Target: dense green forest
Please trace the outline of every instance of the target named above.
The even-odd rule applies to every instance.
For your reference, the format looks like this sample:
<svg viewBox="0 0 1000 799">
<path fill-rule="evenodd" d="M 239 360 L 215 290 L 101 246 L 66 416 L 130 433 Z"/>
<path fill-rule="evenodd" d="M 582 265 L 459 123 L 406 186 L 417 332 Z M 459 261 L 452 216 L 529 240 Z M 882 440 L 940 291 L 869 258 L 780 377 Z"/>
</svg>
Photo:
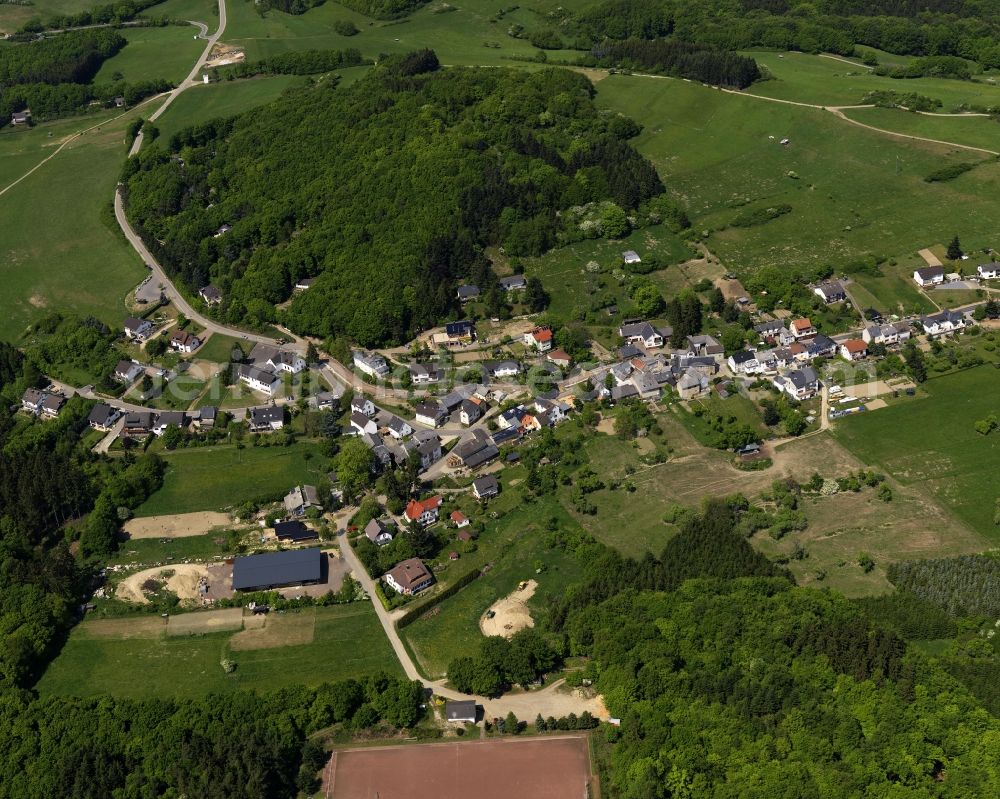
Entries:
<svg viewBox="0 0 1000 799">
<path fill-rule="evenodd" d="M 0 48 L 0 91 L 18 84 L 44 83 L 48 84 L 69 83 L 87 83 L 94 77 L 104 61 L 113 56 L 127 44 L 126 39 L 117 32 L 109 29 L 98 29 L 72 32 L 27 43 Z"/>
<path fill-rule="evenodd" d="M 364 15 L 378 19 L 397 19 L 415 11 L 425 4 L 429 0 L 342 0 L 343 5 Z"/>
<path fill-rule="evenodd" d="M 640 38 L 630 38 L 622 41 L 607 40 L 593 47 L 590 55 L 580 60 L 583 64 L 648 70 L 717 85 L 745 88 L 761 77 L 759 67 L 753 59 L 730 52 L 704 47 L 674 39 L 645 40 Z"/>
<path fill-rule="evenodd" d="M 275 305 L 288 299 L 298 278 L 317 276 L 310 290 L 295 297 L 283 320 L 296 332 L 325 336 L 345 334 L 364 345 L 403 341 L 459 311 L 454 289 L 460 279 L 478 283 L 489 303 L 504 300 L 483 248 L 501 243 L 511 255 L 533 255 L 582 232 L 557 213 L 571 206 L 610 200 L 621 213 L 664 191 L 655 169 L 626 142 L 639 128 L 618 115 L 600 114 L 592 102 L 594 89 L 584 76 L 563 70 L 539 71 L 440 69 L 434 52 L 425 51 L 385 60 L 362 80 L 345 90 L 322 83 L 289 92 L 270 106 L 184 131 L 170 141 L 168 150 L 152 147 L 129 161 L 123 174 L 128 215 L 153 252 L 191 290 L 213 281 L 227 298 L 220 312 L 227 321 L 261 325 L 276 319 Z M 224 223 L 233 228 L 223 235 L 214 235 Z"/>
<path fill-rule="evenodd" d="M 680 40 L 731 51 L 757 47 L 852 54 L 857 43 L 897 54 L 936 57 L 956 56 L 978 62 L 985 68 L 1000 67 L 1000 4 L 995 0 L 876 0 L 870 3 L 853 0 L 821 0 L 806 5 L 783 0 L 603 0 L 579 11 L 562 11 L 564 30 L 575 31 L 577 47 L 600 43 L 605 39 L 622 40 L 631 38 L 656 39 L 670 35 Z"/>
<path fill-rule="evenodd" d="M 363 58 L 359 50 L 351 48 L 342 51 L 313 49 L 281 53 L 253 62 L 242 62 L 226 70 L 226 75 L 236 77 L 248 77 L 260 74 L 282 74 L 309 75 L 322 73 L 345 67 L 373 63 L 369 60 Z"/>
</svg>

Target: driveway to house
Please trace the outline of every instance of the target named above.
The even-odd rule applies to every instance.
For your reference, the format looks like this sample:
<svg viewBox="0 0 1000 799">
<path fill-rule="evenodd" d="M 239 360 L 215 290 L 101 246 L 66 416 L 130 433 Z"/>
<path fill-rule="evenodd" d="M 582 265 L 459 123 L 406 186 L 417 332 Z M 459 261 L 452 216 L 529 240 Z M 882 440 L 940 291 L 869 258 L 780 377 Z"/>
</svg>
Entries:
<svg viewBox="0 0 1000 799">
<path fill-rule="evenodd" d="M 108 433 L 92 449 L 93 452 L 99 454 L 107 454 L 111 446 L 121 433 L 124 426 L 124 417 L 121 417 Z"/>
</svg>

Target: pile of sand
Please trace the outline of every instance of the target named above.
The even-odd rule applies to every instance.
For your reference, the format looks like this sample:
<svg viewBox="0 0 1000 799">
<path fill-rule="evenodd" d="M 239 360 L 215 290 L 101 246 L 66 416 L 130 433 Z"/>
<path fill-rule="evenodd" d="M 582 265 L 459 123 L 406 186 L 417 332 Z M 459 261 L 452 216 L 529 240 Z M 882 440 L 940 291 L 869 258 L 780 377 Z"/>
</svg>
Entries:
<svg viewBox="0 0 1000 799">
<path fill-rule="evenodd" d="M 480 628 L 485 636 L 501 636 L 509 638 L 522 629 L 535 626 L 526 602 L 533 596 L 538 584 L 535 580 L 528 580 L 524 588 L 517 590 L 492 605 L 480 620 Z M 491 611 L 493 615 L 489 619 Z"/>
</svg>

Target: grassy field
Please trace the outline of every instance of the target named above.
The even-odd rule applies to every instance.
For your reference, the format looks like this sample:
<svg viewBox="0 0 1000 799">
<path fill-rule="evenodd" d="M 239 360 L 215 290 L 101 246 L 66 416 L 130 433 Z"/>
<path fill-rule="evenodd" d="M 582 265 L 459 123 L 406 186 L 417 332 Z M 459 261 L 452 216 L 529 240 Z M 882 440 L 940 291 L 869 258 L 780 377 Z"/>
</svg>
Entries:
<svg viewBox="0 0 1000 799">
<path fill-rule="evenodd" d="M 963 117 L 927 116 L 898 109 L 876 108 L 850 109 L 844 113 L 850 118 L 868 125 L 905 134 L 979 147 L 996 152 L 1000 151 L 1000 125 L 992 118 L 975 116 Z M 967 160 L 973 163 L 990 156 L 969 151 Z"/>
<path fill-rule="evenodd" d="M 214 333 L 196 353 L 197 359 L 210 361 L 225 364 L 230 362 L 231 358 L 231 354 L 234 346 L 240 343 L 238 339 L 220 334 Z"/>
<path fill-rule="evenodd" d="M 707 244 L 731 270 L 747 271 L 771 264 L 831 265 L 866 254 L 894 256 L 949 239 L 957 230 L 970 250 L 987 245 L 995 234 L 995 220 L 1000 204 L 992 185 L 1000 176 L 1000 165 L 993 163 L 948 183 L 925 184 L 923 178 L 942 165 L 968 159 L 968 153 L 948 147 L 901 140 L 851 125 L 826 112 L 733 95 L 688 82 L 615 75 L 598 83 L 598 104 L 629 115 L 645 126 L 634 144 L 656 164 L 670 192 L 687 203 L 696 229 L 711 231 Z M 767 223 L 747 228 L 728 227 L 735 217 L 744 210 L 773 207 L 787 203 L 793 211 Z M 791 139 L 788 147 L 778 144 L 783 137 Z"/>
<path fill-rule="evenodd" d="M 395 675 L 402 673 L 369 602 L 342 606 L 306 609 L 299 613 L 315 615 L 313 643 L 258 649 L 230 649 L 233 632 L 167 638 L 159 618 L 136 617 L 124 619 L 85 621 L 73 630 L 68 642 L 37 685 L 42 695 L 109 695 L 123 697 L 171 696 L 190 697 L 239 689 L 274 689 L 291 684 L 315 685 L 324 682 L 368 675 L 381 670 Z M 219 665 L 222 658 L 230 658 L 238 664 L 235 672 L 227 676 Z"/>
<path fill-rule="evenodd" d="M 538 588 L 528 605 L 536 622 L 544 609 L 547 597 L 558 595 L 582 576 L 582 566 L 572 554 L 545 546 L 542 521 L 553 513 L 572 524 L 552 501 L 525 507 L 501 519 L 500 526 L 507 531 L 517 531 L 520 537 L 495 560 L 489 572 L 438 605 L 434 616 L 424 616 L 401 631 L 425 672 L 434 677 L 443 676 L 449 662 L 456 657 L 473 652 L 482 635 L 479 629 L 479 620 L 492 603 L 515 590 L 519 581 L 531 578 L 538 582 Z M 544 572 L 536 574 L 536 562 L 544 563 Z"/>
<path fill-rule="evenodd" d="M 163 487 L 136 510 L 137 517 L 222 509 L 259 496 L 283 493 L 298 483 L 316 480 L 322 472 L 323 460 L 315 456 L 315 448 L 306 442 L 287 447 L 246 447 L 241 450 L 234 446 L 200 447 L 160 453 L 168 465 Z"/>
<path fill-rule="evenodd" d="M 913 281 L 912 274 L 914 270 L 927 264 L 917 253 L 907 257 L 899 259 L 896 265 L 882 264 L 880 277 L 862 273 L 852 275 L 851 279 L 850 292 L 862 309 L 875 308 L 883 313 L 930 313 L 936 310 L 926 295 L 921 292 Z"/>
<path fill-rule="evenodd" d="M 78 13 L 93 7 L 94 3 L 89 0 L 32 0 L 31 5 L 0 5 L 0 34 L 13 32 L 30 20 L 37 18 L 44 20 L 58 14 Z"/>
<path fill-rule="evenodd" d="M 80 314 L 91 314 L 116 327 L 125 313 L 124 297 L 145 275 L 141 262 L 121 236 L 109 210 L 117 177 L 124 158 L 123 134 L 131 114 L 120 120 L 110 123 L 75 140 L 49 162 L 0 197 L 0 216 L 5 234 L 0 238 L 0 281 L 5 289 L 0 294 L 0 339 L 15 340 L 29 323 L 53 309 L 71 309 Z M 48 126 L 40 126 L 28 132 L 0 136 L 0 152 L 9 148 L 34 149 L 41 155 L 48 139 Z M 97 122 L 93 117 L 53 126 L 54 131 L 81 130 Z"/>
<path fill-rule="evenodd" d="M 1000 104 L 1000 86 L 981 81 L 964 81 L 940 78 L 925 78 L 901 80 L 877 75 L 861 64 L 852 65 L 827 56 L 790 52 L 783 53 L 753 51 L 746 53 L 764 66 L 774 79 L 758 83 L 748 90 L 750 93 L 794 101 L 827 106 L 860 104 L 867 93 L 873 91 L 913 92 L 941 100 L 943 104 L 942 111 L 949 112 L 962 103 L 989 106 Z M 906 57 L 884 55 L 900 64 Z"/>
<path fill-rule="evenodd" d="M 163 137 L 167 138 L 184 128 L 216 118 L 231 116 L 272 101 L 278 97 L 285 89 L 302 82 L 303 78 L 295 76 L 270 76 L 259 78 L 197 86 L 181 94 L 157 123 Z"/>
<path fill-rule="evenodd" d="M 213 31 L 218 21 L 218 6 L 214 0 L 167 0 L 151 7 L 144 12 L 143 16 L 154 18 L 166 17 L 175 20 L 195 20 L 205 22 Z"/>
<path fill-rule="evenodd" d="M 929 381 L 922 386 L 929 396 L 925 399 L 897 404 L 870 414 L 861 414 L 838 421 L 834 430 L 838 439 L 861 459 L 889 473 L 901 483 L 931 496 L 975 530 L 995 543 L 1000 541 L 1000 529 L 994 524 L 995 502 L 1000 496 L 997 479 L 1000 468 L 1000 435 L 981 436 L 972 428 L 975 422 L 997 411 L 997 391 L 1000 386 L 1000 372 L 990 367 L 981 367 Z"/>
<path fill-rule="evenodd" d="M 114 76 L 119 73 L 129 82 L 163 78 L 176 84 L 187 76 L 205 45 L 203 40 L 194 38 L 197 29 L 193 27 L 168 26 L 164 27 L 144 27 L 121 30 L 122 35 L 128 40 L 128 44 L 117 54 L 103 63 L 94 81 L 98 83 L 112 82 Z"/>
</svg>

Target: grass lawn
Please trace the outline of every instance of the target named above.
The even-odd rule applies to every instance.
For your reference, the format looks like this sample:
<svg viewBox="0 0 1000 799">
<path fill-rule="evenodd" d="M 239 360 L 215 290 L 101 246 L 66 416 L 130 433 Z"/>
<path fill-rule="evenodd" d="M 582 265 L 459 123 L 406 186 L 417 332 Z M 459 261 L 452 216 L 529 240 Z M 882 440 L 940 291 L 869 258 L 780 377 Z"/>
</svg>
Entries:
<svg viewBox="0 0 1000 799">
<path fill-rule="evenodd" d="M 272 101 L 286 89 L 304 81 L 303 77 L 282 75 L 198 85 L 181 94 L 157 122 L 161 135 L 166 139 L 184 128 L 216 118 L 231 116 Z M 188 67 L 195 61 L 193 56 Z"/>
<path fill-rule="evenodd" d="M 205 22 L 209 27 L 210 31 L 214 31 L 218 21 L 218 4 L 212 0 L 167 0 L 151 7 L 144 12 L 142 16 L 156 19 L 164 17 L 174 20 L 195 20 Z"/>
<path fill-rule="evenodd" d="M 71 309 L 80 315 L 92 315 L 117 328 L 125 312 L 124 297 L 146 274 L 139 259 L 123 239 L 111 214 L 111 202 L 119 171 L 125 156 L 122 136 L 131 114 L 72 141 L 62 152 L 0 198 L 0 212 L 4 233 L 0 240 L 0 339 L 15 340 L 28 324 L 54 309 Z M 20 135 L 26 137 L 13 146 L 37 146 L 24 140 L 36 140 L 39 153 L 48 140 L 46 125 Z M 92 117 L 54 126 L 55 131 L 82 130 L 97 121 Z M 0 152 L 14 139 L 0 135 Z"/>
<path fill-rule="evenodd" d="M 876 108 L 852 109 L 844 113 L 850 118 L 875 127 L 907 134 L 984 148 L 993 151 L 1000 151 L 1000 124 L 988 117 L 965 117 L 927 116 L 898 109 Z M 987 154 L 969 151 L 967 160 L 972 163 L 991 156 Z M 996 99 L 1000 102 L 1000 90 L 993 89 Z"/>
<path fill-rule="evenodd" d="M 900 482 L 930 495 L 975 530 L 995 543 L 1000 541 L 1000 529 L 993 523 L 996 500 L 1000 498 L 997 476 L 1000 472 L 1000 434 L 980 435 L 972 428 L 975 422 L 997 411 L 997 392 L 1000 387 L 1000 372 L 988 365 L 927 381 L 922 387 L 928 394 L 927 398 L 899 404 L 871 413 L 844 418 L 835 423 L 834 432 L 838 439 L 861 459 L 891 474 Z"/>
<path fill-rule="evenodd" d="M 861 273 L 852 275 L 849 290 L 861 309 L 874 308 L 885 314 L 923 314 L 935 312 L 935 307 L 913 282 L 912 275 L 914 270 L 927 264 L 917 253 L 907 257 L 898 259 L 897 265 L 883 264 L 881 268 L 881 275 L 877 276 Z"/>
<path fill-rule="evenodd" d="M 110 83 L 114 74 L 121 73 L 126 81 L 133 82 L 162 78 L 176 84 L 186 77 L 206 44 L 204 40 L 193 38 L 198 30 L 192 26 L 149 27 L 125 28 L 120 31 L 129 43 L 114 56 L 104 62 L 94 80 L 95 83 Z"/>
<path fill-rule="evenodd" d="M 195 354 L 196 358 L 200 360 L 204 360 L 222 364 L 228 364 L 231 359 L 231 354 L 234 346 L 240 344 L 240 340 L 233 337 L 223 335 L 214 332 L 203 345 L 199 348 Z"/>
<path fill-rule="evenodd" d="M 940 78 L 925 78 L 901 80 L 877 75 L 861 64 L 853 65 L 829 57 L 792 52 L 777 53 L 752 51 L 747 53 L 765 67 L 774 79 L 756 84 L 747 91 L 752 93 L 799 102 L 828 106 L 861 104 L 866 93 L 873 91 L 913 92 L 941 100 L 943 104 L 942 111 L 949 112 L 961 103 L 990 106 L 1000 103 L 1000 87 L 981 81 L 963 81 Z M 907 57 L 881 54 L 878 59 L 902 63 Z"/>
<path fill-rule="evenodd" d="M 479 640 L 483 637 L 479 629 L 479 620 L 492 603 L 515 590 L 520 580 L 535 579 L 539 585 L 528 604 L 536 623 L 544 611 L 546 597 L 558 595 L 582 576 L 582 566 L 572 554 L 546 546 L 542 522 L 550 515 L 562 516 L 567 523 L 572 524 L 554 502 L 549 501 L 520 508 L 499 521 L 500 533 L 516 531 L 519 536 L 513 546 L 508 547 L 495 561 L 489 572 L 438 605 L 436 616 L 424 616 L 401 631 L 425 672 L 436 678 L 444 675 L 448 663 L 456 657 L 474 652 Z M 545 569 L 540 575 L 535 573 L 536 561 L 543 562 Z M 488 530 L 484 538 L 494 534 Z"/>
<path fill-rule="evenodd" d="M 165 385 L 162 392 L 152 403 L 155 408 L 165 410 L 187 410 L 193 402 L 199 398 L 206 386 L 206 382 L 190 375 L 182 374 Z"/>
<path fill-rule="evenodd" d="M 369 602 L 341 606 L 305 609 L 299 612 L 316 614 L 313 643 L 265 649 L 231 651 L 228 645 L 232 632 L 169 638 L 162 633 L 146 633 L 144 637 L 109 636 L 98 632 L 103 620 L 84 622 L 74 629 L 66 645 L 39 682 L 38 689 L 42 695 L 142 697 L 157 696 L 195 697 L 211 692 L 225 692 L 238 689 L 272 690 L 288 684 L 316 685 L 322 682 L 361 677 L 380 670 L 397 675 L 403 674 Z M 235 673 L 226 675 L 218 663 L 227 656 L 238 664 Z M 145 617 L 111 621 L 125 628 L 131 622 L 149 624 Z"/>
<path fill-rule="evenodd" d="M 656 165 L 670 193 L 686 203 L 696 230 L 709 230 L 708 246 L 731 270 L 746 272 L 768 265 L 794 263 L 803 266 L 833 266 L 863 255 L 897 256 L 950 238 L 957 229 L 970 250 L 987 246 L 994 236 L 1000 201 L 992 186 L 1000 177 L 1000 164 L 989 164 L 948 183 L 926 184 L 922 178 L 946 164 L 968 160 L 968 152 L 944 146 L 906 141 L 850 125 L 825 111 L 791 106 L 730 94 L 685 81 L 613 75 L 597 84 L 598 105 L 627 114 L 644 126 L 634 143 Z M 769 222 L 749 228 L 728 227 L 742 211 L 788 204 L 793 211 Z M 778 144 L 783 137 L 791 139 L 788 147 Z"/>
<path fill-rule="evenodd" d="M 55 15 L 77 13 L 92 8 L 95 4 L 89 0 L 33 0 L 29 5 L 0 5 L 0 33 L 12 33 L 18 29 L 27 22 L 37 17 L 44 21 Z"/>
<path fill-rule="evenodd" d="M 289 447 L 247 447 L 240 449 L 230 445 L 193 448 L 159 452 L 168 465 L 163 487 L 136 510 L 137 517 L 223 509 L 263 495 L 279 496 L 298 483 L 314 481 L 324 472 L 324 460 L 315 456 L 315 447 L 307 443 L 298 443 Z"/>
</svg>

